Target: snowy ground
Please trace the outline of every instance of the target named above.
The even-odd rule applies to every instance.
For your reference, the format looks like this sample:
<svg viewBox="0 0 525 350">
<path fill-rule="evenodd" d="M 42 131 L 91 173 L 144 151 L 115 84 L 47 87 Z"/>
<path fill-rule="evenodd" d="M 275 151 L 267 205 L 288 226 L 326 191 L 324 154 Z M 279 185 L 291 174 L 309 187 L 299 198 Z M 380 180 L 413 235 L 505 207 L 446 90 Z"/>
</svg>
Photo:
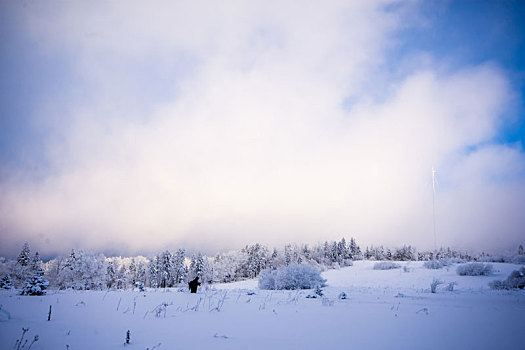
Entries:
<svg viewBox="0 0 525 350">
<path fill-rule="evenodd" d="M 525 319 L 525 291 L 491 291 L 488 286 L 488 281 L 506 278 L 518 265 L 494 264 L 495 272 L 492 276 L 469 277 L 456 275 L 454 265 L 448 269 L 427 270 L 419 262 L 401 263 L 409 268 L 407 272 L 402 269 L 379 271 L 371 269 L 374 263 L 364 261 L 347 268 L 325 271 L 323 275 L 329 285 L 324 288 L 325 297 L 317 299 L 305 298 L 314 291 L 258 291 L 256 280 L 217 285 L 192 295 L 184 291 L 171 290 L 90 292 L 54 291 L 43 297 L 18 296 L 13 290 L 0 292 L 0 349 L 12 349 L 22 332 L 22 327 L 30 329 L 26 335 L 31 341 L 36 334 L 40 338 L 30 349 L 141 349 L 179 349 L 192 345 L 197 349 L 365 349 L 525 349 L 523 338 L 523 327 Z M 446 282 L 436 294 L 430 293 L 430 284 L 434 277 Z M 127 329 L 131 331 L 131 344 L 124 346 Z M 444 289 L 449 282 L 457 282 L 453 292 Z M 344 291 L 349 298 L 341 301 L 337 295 Z M 46 321 L 50 304 L 52 308 L 51 322 Z"/>
</svg>

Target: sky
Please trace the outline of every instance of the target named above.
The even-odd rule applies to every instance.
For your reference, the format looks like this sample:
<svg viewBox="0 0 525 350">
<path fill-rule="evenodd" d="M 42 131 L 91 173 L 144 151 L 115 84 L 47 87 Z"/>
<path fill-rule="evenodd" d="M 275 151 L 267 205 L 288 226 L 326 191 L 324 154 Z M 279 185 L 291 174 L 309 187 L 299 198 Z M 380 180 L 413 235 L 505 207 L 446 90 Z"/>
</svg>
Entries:
<svg viewBox="0 0 525 350">
<path fill-rule="evenodd" d="M 357 1 L 210 1 L 66 1 L 0 1 L 0 255 L 15 256 L 25 240 L 46 257 L 75 248 L 114 254 L 145 254 L 182 247 L 211 254 L 259 242 L 273 247 L 292 242 L 312 244 L 354 236 L 361 245 L 413 245 L 420 249 L 434 249 L 432 167 L 436 168 L 435 199 L 436 244 L 461 249 L 504 251 L 525 243 L 525 3 L 518 1 Z"/>
</svg>

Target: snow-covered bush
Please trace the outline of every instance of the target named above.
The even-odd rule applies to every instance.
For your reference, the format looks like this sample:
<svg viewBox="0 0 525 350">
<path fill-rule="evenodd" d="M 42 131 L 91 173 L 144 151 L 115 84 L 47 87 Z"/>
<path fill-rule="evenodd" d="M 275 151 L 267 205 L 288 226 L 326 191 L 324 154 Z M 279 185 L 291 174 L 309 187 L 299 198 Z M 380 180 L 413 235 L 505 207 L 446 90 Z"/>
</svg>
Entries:
<svg viewBox="0 0 525 350">
<path fill-rule="evenodd" d="M 0 280 L 0 289 L 12 289 L 13 287 L 13 285 L 11 277 L 9 274 L 4 274 Z"/>
<path fill-rule="evenodd" d="M 478 261 L 483 262 L 505 263 L 525 264 L 525 255 L 522 255 L 518 254 L 516 255 L 485 255 L 478 258 Z"/>
<path fill-rule="evenodd" d="M 319 271 L 310 265 L 304 264 L 294 264 L 285 266 L 275 270 L 263 270 L 260 275 L 259 280 L 259 288 L 268 290 L 295 289 L 310 289 L 324 286 L 326 281 L 321 276 Z"/>
<path fill-rule="evenodd" d="M 135 283 L 135 285 L 139 290 L 140 292 L 144 292 L 145 290 L 144 283 L 140 281 L 139 281 Z"/>
<path fill-rule="evenodd" d="M 512 257 L 500 255 L 486 255 L 478 258 L 478 261 L 483 262 L 503 263 L 510 262 Z"/>
<path fill-rule="evenodd" d="M 512 263 L 517 264 L 525 264 L 525 255 L 515 255 L 512 259 Z"/>
<path fill-rule="evenodd" d="M 444 266 L 448 266 L 453 264 L 466 263 L 467 261 L 467 260 L 460 258 L 447 258 L 445 259 L 441 259 L 440 261 L 444 263 Z"/>
<path fill-rule="evenodd" d="M 277 289 L 276 286 L 276 282 L 275 282 L 277 275 L 277 270 L 262 270 L 259 276 L 258 284 L 260 289 L 267 290 L 273 290 Z"/>
<path fill-rule="evenodd" d="M 323 306 L 327 306 L 330 307 L 334 305 L 334 301 L 329 299 L 330 298 L 322 297 L 321 300 Z"/>
<path fill-rule="evenodd" d="M 451 266 L 452 264 L 459 263 L 463 263 L 467 262 L 463 259 L 455 258 L 441 258 L 443 259 L 433 260 L 429 260 L 424 262 L 423 266 L 428 269 L 442 269 L 440 268 Z"/>
<path fill-rule="evenodd" d="M 387 270 L 401 268 L 401 266 L 400 264 L 389 261 L 382 261 L 384 262 L 379 262 L 375 264 L 374 263 L 373 269 L 376 270 Z"/>
<path fill-rule="evenodd" d="M 451 292 L 454 291 L 454 288 L 457 284 L 457 282 L 453 281 L 454 282 L 449 282 L 446 288 L 446 290 Z"/>
<path fill-rule="evenodd" d="M 438 279 L 434 278 L 430 285 L 431 289 L 431 293 L 436 293 L 437 289 L 438 286 L 444 283 L 444 282 Z"/>
<path fill-rule="evenodd" d="M 424 262 L 423 266 L 428 269 L 441 269 L 444 265 L 441 260 L 429 260 Z"/>
<path fill-rule="evenodd" d="M 456 271 L 458 275 L 467 276 L 479 276 L 483 275 L 486 276 L 491 274 L 493 270 L 493 266 L 489 264 L 482 263 L 478 263 L 474 262 L 476 263 L 471 263 L 465 264 L 458 266 Z"/>
<path fill-rule="evenodd" d="M 319 296 L 323 296 L 324 295 L 323 290 L 322 290 L 320 285 L 317 285 L 315 289 L 315 294 Z"/>
<path fill-rule="evenodd" d="M 503 289 L 507 290 L 514 289 L 525 289 L 525 268 L 521 268 L 519 271 L 515 270 L 510 274 L 506 280 L 496 280 L 489 283 L 490 288 L 495 289 Z"/>
</svg>

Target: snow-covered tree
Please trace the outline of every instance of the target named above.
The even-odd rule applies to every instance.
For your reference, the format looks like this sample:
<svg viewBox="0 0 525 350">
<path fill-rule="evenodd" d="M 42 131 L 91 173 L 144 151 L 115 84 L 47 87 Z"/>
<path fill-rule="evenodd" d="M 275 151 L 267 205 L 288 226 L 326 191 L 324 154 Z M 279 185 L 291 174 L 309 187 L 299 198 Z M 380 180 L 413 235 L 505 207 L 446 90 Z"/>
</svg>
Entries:
<svg viewBox="0 0 525 350">
<path fill-rule="evenodd" d="M 322 252 L 323 252 L 322 257 L 321 263 L 328 266 L 329 265 L 331 265 L 331 253 L 330 244 L 327 242 L 329 241 L 325 241 L 323 245 Z"/>
<path fill-rule="evenodd" d="M 390 248 L 387 248 L 386 254 L 385 255 L 385 259 L 388 260 L 392 260 L 392 254 Z"/>
<path fill-rule="evenodd" d="M 109 260 L 107 264 L 107 266 L 106 271 L 107 269 L 106 278 L 106 282 L 107 288 L 111 289 L 115 284 L 116 280 L 116 276 L 115 265 L 113 260 Z"/>
<path fill-rule="evenodd" d="M 128 284 L 133 288 L 135 287 L 137 280 L 137 266 L 134 258 L 132 258 L 127 270 L 127 274 L 126 279 Z"/>
<path fill-rule="evenodd" d="M 244 260 L 244 259 L 239 258 L 240 254 L 238 251 L 227 252 L 229 253 L 217 254 L 213 259 L 213 281 L 217 282 L 226 283 L 234 281 L 238 278 L 237 274 L 239 263 L 239 261 Z"/>
<path fill-rule="evenodd" d="M 312 253 L 308 245 L 306 244 L 305 243 L 302 247 L 301 252 L 303 257 L 305 261 L 309 261 L 312 260 Z"/>
<path fill-rule="evenodd" d="M 22 287 L 24 284 L 26 279 L 32 275 L 31 266 L 31 260 L 29 243 L 25 242 L 19 255 L 18 256 L 11 272 L 14 279 L 14 283 L 16 287 Z"/>
<path fill-rule="evenodd" d="M 144 287 L 146 284 L 146 279 L 147 281 L 146 274 L 146 267 L 144 262 L 140 260 L 137 266 L 136 281 L 136 283 L 141 283 Z"/>
<path fill-rule="evenodd" d="M 383 246 L 382 245 L 380 246 L 374 250 L 374 256 L 375 260 L 384 260 L 385 258 L 385 254 Z"/>
<path fill-rule="evenodd" d="M 178 249 L 176 253 L 175 253 L 173 257 L 172 264 L 173 276 L 174 284 L 178 284 L 183 283 L 187 280 L 188 270 L 185 264 L 185 249 Z"/>
<path fill-rule="evenodd" d="M 172 287 L 174 283 L 174 279 L 172 273 L 172 256 L 170 252 L 166 249 L 159 257 L 159 264 L 158 268 L 159 282 L 160 282 L 159 287 L 164 288 L 168 287 Z"/>
<path fill-rule="evenodd" d="M 189 279 L 194 279 L 192 278 L 199 277 L 202 281 L 202 276 L 205 269 L 205 263 L 203 255 L 199 252 L 198 254 L 193 256 L 191 260 L 189 271 Z"/>
<path fill-rule="evenodd" d="M 125 289 L 127 285 L 127 277 L 126 279 L 127 274 L 126 270 L 127 270 L 125 265 L 122 265 L 117 271 L 115 277 L 115 287 L 118 289 Z"/>
<path fill-rule="evenodd" d="M 347 246 L 345 238 L 343 237 L 337 244 L 337 261 L 340 265 L 344 265 L 344 262 L 350 258 L 351 256 L 350 251 Z"/>
<path fill-rule="evenodd" d="M 82 271 L 81 272 L 80 264 L 77 258 L 77 255 L 74 249 L 72 249 L 70 255 L 66 259 L 63 267 L 59 275 L 59 287 L 62 289 L 72 288 L 73 289 L 79 289 L 78 286 Z"/>
<path fill-rule="evenodd" d="M 29 267 L 32 274 L 33 273 L 37 271 L 42 271 L 42 275 L 43 274 L 42 263 L 42 261 L 40 257 L 38 252 L 35 252 L 35 254 L 31 259 Z"/>
<path fill-rule="evenodd" d="M 402 248 L 396 249 L 393 255 L 393 260 L 400 261 L 408 261 L 415 260 L 416 258 L 415 250 L 409 245 L 409 246 L 404 245 Z"/>
<path fill-rule="evenodd" d="M 240 268 L 243 269 L 245 277 L 249 278 L 253 278 L 257 276 L 261 270 L 265 269 L 267 264 L 268 258 L 268 249 L 258 243 L 251 246 L 246 246 L 243 251 L 247 258 L 245 262 L 245 265 Z"/>
<path fill-rule="evenodd" d="M 70 254 L 67 258 L 58 258 L 48 264 L 48 268 L 53 278 L 53 285 L 60 289 L 91 290 L 98 290 L 103 289 L 106 284 L 106 268 L 105 257 L 101 254 L 92 254 L 86 253 L 81 250 L 72 250 Z"/>
<path fill-rule="evenodd" d="M 358 260 L 362 259 L 362 255 L 360 247 L 357 244 L 354 238 L 353 237 L 350 239 L 350 243 L 349 247 L 351 255 L 353 260 Z"/>
<path fill-rule="evenodd" d="M 150 260 L 148 268 L 149 272 L 149 284 L 151 288 L 158 288 L 159 284 L 159 277 L 158 264 L 159 260 L 158 256 L 155 256 L 154 258 Z"/>
<path fill-rule="evenodd" d="M 278 258 L 278 252 L 276 248 L 274 248 L 270 257 L 268 261 L 268 268 L 273 269 L 274 269 L 279 265 Z"/>
<path fill-rule="evenodd" d="M 365 260 L 368 260 L 372 258 L 373 256 L 373 248 L 372 246 L 370 250 L 368 246 L 367 246 L 365 250 L 364 257 Z"/>
<path fill-rule="evenodd" d="M 338 258 L 338 253 L 337 242 L 333 241 L 330 244 L 330 262 L 333 264 L 337 262 Z"/>
<path fill-rule="evenodd" d="M 286 244 L 284 250 L 284 259 L 285 265 L 290 265 L 292 261 L 292 257 L 291 246 L 290 244 Z"/>
<path fill-rule="evenodd" d="M 28 242 L 25 242 L 19 255 L 17 258 L 17 263 L 22 266 L 28 266 L 30 263 L 30 247 Z"/>
<path fill-rule="evenodd" d="M 48 286 L 49 286 L 49 282 L 44 278 L 44 272 L 41 265 L 41 261 L 39 257 L 37 252 L 32 260 L 32 275 L 26 279 L 24 287 L 21 292 L 22 295 L 44 295 Z"/>
<path fill-rule="evenodd" d="M 27 279 L 24 287 L 21 292 L 22 295 L 44 295 L 48 286 L 49 286 L 49 282 L 45 279 L 43 275 L 40 275 L 35 272 L 32 276 Z"/>
</svg>

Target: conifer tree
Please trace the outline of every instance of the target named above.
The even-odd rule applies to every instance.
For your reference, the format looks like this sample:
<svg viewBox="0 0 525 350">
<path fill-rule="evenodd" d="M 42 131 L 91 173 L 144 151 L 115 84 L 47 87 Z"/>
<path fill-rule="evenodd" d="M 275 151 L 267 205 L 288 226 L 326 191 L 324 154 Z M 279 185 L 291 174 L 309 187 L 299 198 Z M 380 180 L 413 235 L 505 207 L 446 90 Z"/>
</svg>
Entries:
<svg viewBox="0 0 525 350">
<path fill-rule="evenodd" d="M 132 288 L 134 288 L 136 284 L 137 280 L 137 266 L 135 260 L 135 258 L 132 258 L 128 268 L 127 271 L 127 281 Z"/>
<path fill-rule="evenodd" d="M 158 262 L 159 259 L 156 255 L 149 263 L 149 275 L 150 287 L 153 288 L 158 288 L 159 285 L 158 280 L 159 282 Z"/>
<path fill-rule="evenodd" d="M 352 237 L 350 241 L 350 246 L 349 248 L 352 255 L 352 259 L 355 260 L 361 259 L 362 257 L 361 250 L 359 246 L 357 244 L 354 238 Z"/>
<path fill-rule="evenodd" d="M 307 244 L 304 244 L 302 248 L 302 254 L 307 261 L 311 259 L 311 252 Z"/>
<path fill-rule="evenodd" d="M 44 295 L 48 286 L 49 286 L 49 282 L 44 278 L 44 272 L 41 265 L 41 261 L 37 252 L 32 260 L 32 275 L 26 279 L 24 287 L 21 292 L 22 295 Z"/>
<path fill-rule="evenodd" d="M 322 263 L 326 265 L 330 265 L 331 263 L 331 250 L 330 245 L 327 240 L 326 242 L 325 240 L 323 247 L 322 252 L 323 250 L 323 256 Z"/>
<path fill-rule="evenodd" d="M 143 286 L 146 285 L 146 269 L 145 265 L 143 261 L 139 261 L 138 266 L 137 264 L 136 283 L 141 283 Z"/>
<path fill-rule="evenodd" d="M 19 255 L 18 255 L 16 263 L 11 272 L 14 279 L 14 283 L 16 287 L 20 287 L 24 285 L 26 279 L 32 275 L 30 263 L 31 264 L 30 250 L 29 243 L 25 242 Z"/>
<path fill-rule="evenodd" d="M 30 263 L 30 250 L 29 243 L 27 242 L 25 242 L 21 251 L 18 257 L 17 258 L 17 263 L 22 266 L 28 266 Z"/>
<path fill-rule="evenodd" d="M 35 254 L 31 260 L 29 267 L 30 266 L 31 273 L 32 272 L 36 272 L 42 270 L 42 262 L 38 252 L 35 252 Z"/>
<path fill-rule="evenodd" d="M 193 256 L 191 260 L 190 269 L 190 279 L 197 277 L 202 280 L 202 278 L 205 268 L 205 264 L 204 259 L 201 253 L 199 252 L 198 254 Z"/>
<path fill-rule="evenodd" d="M 372 248 L 373 249 L 369 250 L 368 245 L 365 250 L 364 258 L 367 260 L 369 260 L 372 256 L 372 251 L 374 250 L 372 246 Z"/>
<path fill-rule="evenodd" d="M 285 265 L 290 265 L 292 261 L 291 252 L 291 246 L 290 244 L 286 244 L 284 250 Z"/>
<path fill-rule="evenodd" d="M 117 289 L 125 289 L 127 284 L 126 274 L 127 276 L 126 270 L 126 266 L 124 265 L 122 265 L 118 270 L 116 273 L 115 278 L 115 284 Z"/>
<path fill-rule="evenodd" d="M 160 288 L 164 288 L 173 286 L 172 265 L 172 256 L 170 252 L 166 249 L 161 255 L 159 259 L 159 270 L 158 272 L 160 280 Z"/>
<path fill-rule="evenodd" d="M 390 248 L 387 248 L 387 251 L 385 255 L 386 260 L 392 260 L 392 254 Z"/>
<path fill-rule="evenodd" d="M 183 249 L 178 249 L 173 258 L 173 272 L 174 284 L 179 284 L 185 282 L 187 278 L 188 270 L 185 264 L 185 250 Z"/>
<path fill-rule="evenodd" d="M 348 249 L 346 241 L 344 237 L 338 242 L 337 246 L 338 260 L 338 261 L 342 262 L 345 260 L 349 259 L 350 255 L 349 249 Z"/>
<path fill-rule="evenodd" d="M 112 288 L 115 284 L 116 276 L 115 265 L 112 259 L 111 261 L 108 261 L 106 277 L 106 282 L 107 288 Z"/>
<path fill-rule="evenodd" d="M 334 241 L 332 241 L 330 245 L 330 261 L 332 264 L 336 262 L 337 262 L 337 243 Z"/>
<path fill-rule="evenodd" d="M 277 268 L 278 260 L 277 262 L 278 256 L 278 252 L 276 248 L 274 248 L 270 258 L 268 262 L 268 266 L 270 269 L 274 269 Z"/>
</svg>

